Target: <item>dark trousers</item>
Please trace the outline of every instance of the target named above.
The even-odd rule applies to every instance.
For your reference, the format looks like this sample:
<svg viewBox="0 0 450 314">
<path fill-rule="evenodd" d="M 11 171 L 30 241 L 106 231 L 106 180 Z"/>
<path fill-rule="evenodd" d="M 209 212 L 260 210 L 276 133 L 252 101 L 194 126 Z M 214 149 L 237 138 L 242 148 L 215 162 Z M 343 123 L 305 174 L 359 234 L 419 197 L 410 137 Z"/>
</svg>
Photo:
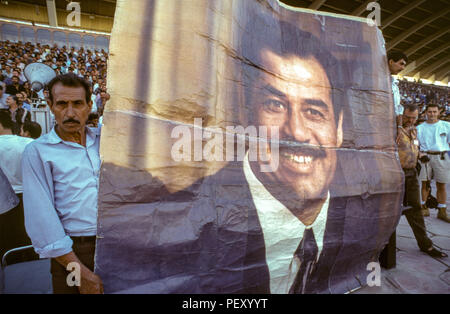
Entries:
<svg viewBox="0 0 450 314">
<path fill-rule="evenodd" d="M 418 245 L 421 250 L 425 250 L 429 249 L 432 245 L 432 241 L 427 235 L 423 216 L 421 212 L 420 195 L 420 189 L 417 177 L 417 173 L 415 169 L 404 169 L 405 177 L 405 186 L 404 205 L 413 207 L 412 208 L 404 212 L 404 214 L 413 232 L 416 239 Z"/>
<path fill-rule="evenodd" d="M 31 241 L 26 232 L 24 221 L 24 214 L 22 194 L 16 194 L 20 201 L 16 207 L 5 213 L 0 215 L 0 260 L 6 252 L 14 248 L 31 245 Z M 38 256 L 31 251 L 27 252 L 14 253 L 11 257 L 7 258 L 7 264 L 13 264 L 23 262 L 33 259 Z"/>
<path fill-rule="evenodd" d="M 423 216 L 421 212 L 420 196 L 420 192 L 416 169 L 403 169 L 405 176 L 405 192 L 403 202 L 404 207 L 410 206 L 413 207 L 403 212 L 413 232 L 420 249 L 424 251 L 428 249 L 432 246 L 432 242 L 427 235 Z M 381 253 L 379 258 L 381 266 L 388 269 L 395 267 L 396 263 L 396 233 L 394 232 L 390 237 L 389 242 Z"/>
<path fill-rule="evenodd" d="M 94 271 L 95 240 L 95 236 L 93 237 L 72 237 L 73 242 L 74 241 L 72 249 L 78 258 L 89 270 Z M 79 294 L 78 286 L 69 286 L 67 283 L 67 278 L 70 273 L 60 264 L 53 258 L 51 261 L 51 269 L 53 289 L 53 294 Z"/>
</svg>

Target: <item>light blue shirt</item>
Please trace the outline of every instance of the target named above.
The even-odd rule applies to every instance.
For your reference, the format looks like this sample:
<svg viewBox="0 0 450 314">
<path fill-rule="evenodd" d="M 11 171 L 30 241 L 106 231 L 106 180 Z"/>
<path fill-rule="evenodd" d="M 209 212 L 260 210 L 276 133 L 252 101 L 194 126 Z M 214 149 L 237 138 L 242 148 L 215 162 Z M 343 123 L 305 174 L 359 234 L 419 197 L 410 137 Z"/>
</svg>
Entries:
<svg viewBox="0 0 450 314">
<path fill-rule="evenodd" d="M 398 115 L 402 115 L 404 111 L 404 107 L 401 105 L 400 100 L 400 96 L 399 85 L 398 87 L 399 82 L 398 80 L 392 77 L 392 88 L 394 104 L 395 113 L 398 117 Z"/>
<path fill-rule="evenodd" d="M 76 143 L 63 141 L 57 134 L 55 129 L 31 143 L 26 148 L 22 156 L 23 187 L 25 191 L 23 195 L 26 230 L 32 241 L 35 251 L 43 258 L 52 258 L 61 256 L 71 252 L 73 243 L 70 236 L 91 236 L 96 235 L 97 225 L 98 182 L 100 166 L 99 147 L 100 133 L 99 129 L 87 128 L 86 137 L 86 148 Z"/>
<path fill-rule="evenodd" d="M 23 102 L 22 105 L 23 108 L 29 110 L 27 111 L 31 111 L 31 105 L 29 103 Z"/>
<path fill-rule="evenodd" d="M 3 172 L 1 168 L 0 169 L 0 214 L 2 214 L 12 209 L 18 205 L 19 204 L 19 200 L 13 190 L 6 175 Z M 1 286 L 1 282 L 0 280 L 0 284 Z"/>
<path fill-rule="evenodd" d="M 9 107 L 6 103 L 6 99 L 11 95 L 4 93 L 3 94 L 1 98 L 0 96 L 0 109 L 9 109 Z M 2 90 L 5 91 L 5 89 Z"/>
</svg>

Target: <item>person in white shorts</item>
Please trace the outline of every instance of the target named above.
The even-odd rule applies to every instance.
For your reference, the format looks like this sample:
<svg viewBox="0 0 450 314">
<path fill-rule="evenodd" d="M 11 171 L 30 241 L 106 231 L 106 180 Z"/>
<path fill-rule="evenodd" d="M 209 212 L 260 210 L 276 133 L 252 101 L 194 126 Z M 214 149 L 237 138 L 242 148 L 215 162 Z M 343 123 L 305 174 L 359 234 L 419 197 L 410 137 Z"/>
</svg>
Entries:
<svg viewBox="0 0 450 314">
<path fill-rule="evenodd" d="M 420 151 L 429 158 L 421 159 L 422 170 L 420 171 L 419 180 L 422 181 L 422 205 L 424 205 L 428 195 L 428 190 L 426 186 L 426 181 L 436 180 L 438 207 L 438 218 L 446 222 L 450 222 L 446 212 L 446 201 L 447 197 L 446 190 L 446 184 L 450 182 L 450 159 L 448 155 L 450 139 L 450 123 L 445 121 L 439 120 L 439 106 L 435 104 L 428 104 L 426 112 L 428 120 L 417 127 L 418 137 L 420 145 Z"/>
</svg>

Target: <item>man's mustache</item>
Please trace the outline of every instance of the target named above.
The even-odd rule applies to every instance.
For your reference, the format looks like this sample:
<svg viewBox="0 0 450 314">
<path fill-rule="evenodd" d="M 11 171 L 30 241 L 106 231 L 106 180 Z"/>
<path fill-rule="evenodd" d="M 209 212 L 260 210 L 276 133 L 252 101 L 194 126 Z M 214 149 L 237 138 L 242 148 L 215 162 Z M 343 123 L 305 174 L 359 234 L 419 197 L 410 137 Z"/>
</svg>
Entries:
<svg viewBox="0 0 450 314">
<path fill-rule="evenodd" d="M 294 141 L 280 141 L 279 151 L 281 155 L 286 154 L 301 155 L 310 156 L 314 158 L 325 158 L 327 155 L 326 149 L 322 147 L 298 142 Z"/>
<path fill-rule="evenodd" d="M 63 124 L 70 123 L 75 123 L 79 124 L 81 123 L 77 120 L 71 118 L 69 119 L 68 119 L 64 121 L 63 120 Z"/>
</svg>

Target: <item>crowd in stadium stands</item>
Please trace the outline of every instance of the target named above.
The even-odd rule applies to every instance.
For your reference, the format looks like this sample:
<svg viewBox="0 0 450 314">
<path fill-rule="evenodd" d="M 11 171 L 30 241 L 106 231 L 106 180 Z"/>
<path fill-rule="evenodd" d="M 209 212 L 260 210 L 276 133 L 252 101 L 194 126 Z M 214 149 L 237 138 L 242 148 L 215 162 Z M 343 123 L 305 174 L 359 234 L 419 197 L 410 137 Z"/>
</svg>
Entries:
<svg viewBox="0 0 450 314">
<path fill-rule="evenodd" d="M 72 48 L 45 45 L 28 43 L 4 41 L 0 41 L 0 109 L 9 109 L 9 102 L 17 102 L 19 106 L 29 112 L 31 108 L 32 99 L 38 98 L 45 99 L 46 94 L 45 90 L 35 93 L 32 89 L 24 74 L 24 70 L 27 65 L 32 63 L 39 62 L 43 63 L 51 67 L 58 74 L 74 73 L 88 81 L 92 87 L 93 114 L 102 117 L 104 106 L 109 97 L 106 90 L 106 81 L 108 53 L 103 50 L 99 51 L 93 51 L 82 48 L 78 49 Z M 15 96 L 16 99 L 7 100 L 9 96 Z"/>
<path fill-rule="evenodd" d="M 424 122 L 426 118 L 425 114 L 426 106 L 429 104 L 437 104 L 441 109 L 441 119 L 449 121 L 450 117 L 450 107 L 449 98 L 450 89 L 449 87 L 432 85 L 415 82 L 411 82 L 406 80 L 399 80 L 399 86 L 401 97 L 401 101 L 402 105 L 415 104 L 419 106 L 420 112 L 418 123 Z"/>
<path fill-rule="evenodd" d="M 83 48 L 79 49 L 46 45 L 5 41 L 0 41 L 0 108 L 9 108 L 7 100 L 8 96 L 16 96 L 19 106 L 29 112 L 31 108 L 31 100 L 35 98 L 45 99 L 46 91 L 40 91 L 37 95 L 32 89 L 23 72 L 27 64 L 41 62 L 53 68 L 56 74 L 74 73 L 90 82 L 92 87 L 92 99 L 93 103 L 92 114 L 89 119 L 91 126 L 97 126 L 98 119 L 102 117 L 105 104 L 109 99 L 106 88 L 106 80 L 108 53 L 103 50 L 99 51 L 93 51 Z M 403 105 L 415 103 L 419 105 L 420 111 L 419 123 L 426 119 L 424 113 L 427 104 L 434 103 L 441 107 L 441 119 L 450 120 L 449 87 L 430 85 L 404 80 L 399 80 L 399 87 Z"/>
</svg>

